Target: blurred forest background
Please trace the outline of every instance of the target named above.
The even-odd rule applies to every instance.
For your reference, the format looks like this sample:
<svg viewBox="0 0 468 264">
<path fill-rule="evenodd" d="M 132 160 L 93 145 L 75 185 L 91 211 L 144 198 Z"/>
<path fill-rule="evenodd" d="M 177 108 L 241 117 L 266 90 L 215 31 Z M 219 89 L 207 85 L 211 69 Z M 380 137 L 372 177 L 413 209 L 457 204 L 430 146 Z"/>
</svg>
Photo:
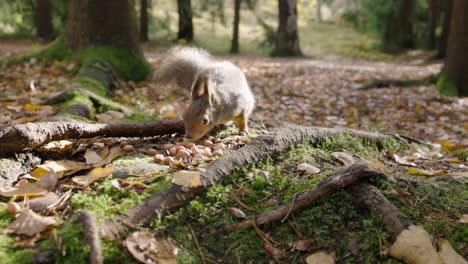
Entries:
<svg viewBox="0 0 468 264">
<path fill-rule="evenodd" d="M 321 56 L 328 54 L 375 60 L 394 58 L 388 54 L 410 49 L 440 50 L 442 54 L 445 48 L 447 24 L 447 11 L 451 1 L 429 0 L 397 0 L 393 1 L 371 0 L 298 0 L 297 8 L 300 45 L 304 55 Z M 240 53 L 247 55 L 269 55 L 274 47 L 278 24 L 278 1 L 274 0 L 221 1 L 217 0 L 168 1 L 158 0 L 139 0 L 134 4 L 137 12 L 141 40 L 150 42 L 144 46 L 151 50 L 162 51 L 179 38 L 179 43 L 193 40 L 198 45 L 218 54 L 224 54 L 230 52 L 236 3 L 239 3 L 240 13 L 239 25 Z M 64 30 L 67 18 L 68 0 L 8 0 L 0 2 L 0 33 L 2 39 L 28 38 L 36 36 L 42 40 L 51 40 Z M 178 3 L 182 6 L 191 2 L 190 12 L 193 17 L 193 36 L 178 35 L 179 23 Z"/>
</svg>

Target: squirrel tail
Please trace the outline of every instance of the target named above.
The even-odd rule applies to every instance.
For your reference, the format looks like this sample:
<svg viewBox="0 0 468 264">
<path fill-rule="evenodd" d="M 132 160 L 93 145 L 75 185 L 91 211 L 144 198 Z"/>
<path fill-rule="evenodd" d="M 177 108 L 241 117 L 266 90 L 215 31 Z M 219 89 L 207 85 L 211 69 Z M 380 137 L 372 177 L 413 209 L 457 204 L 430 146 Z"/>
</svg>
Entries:
<svg viewBox="0 0 468 264">
<path fill-rule="evenodd" d="M 181 46 L 175 46 L 169 50 L 161 65 L 154 75 L 154 80 L 162 84 L 174 83 L 181 88 L 191 88 L 196 80 L 208 72 L 206 70 L 213 60 L 210 54 L 206 51 L 195 47 Z"/>
</svg>

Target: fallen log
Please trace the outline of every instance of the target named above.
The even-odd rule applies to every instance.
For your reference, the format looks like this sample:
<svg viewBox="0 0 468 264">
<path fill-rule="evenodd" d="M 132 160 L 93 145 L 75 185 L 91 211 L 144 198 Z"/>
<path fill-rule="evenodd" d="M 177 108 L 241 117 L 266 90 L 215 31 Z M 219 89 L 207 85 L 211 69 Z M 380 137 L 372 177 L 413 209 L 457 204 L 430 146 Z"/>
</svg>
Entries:
<svg viewBox="0 0 468 264">
<path fill-rule="evenodd" d="M 59 122 L 28 123 L 5 128 L 0 130 L 0 155 L 14 152 L 29 151 L 52 141 L 68 139 L 86 138 L 90 138 L 98 136 L 107 137 L 145 137 L 177 133 L 184 133 L 184 125 L 182 120 L 163 120 L 150 123 L 124 123 L 102 124 L 73 123 Z"/>
<path fill-rule="evenodd" d="M 349 187 L 347 190 L 361 203 L 370 209 L 374 210 L 381 219 L 387 232 L 395 239 L 402 231 L 406 229 L 414 223 L 403 213 L 390 201 L 374 186 L 367 183 L 362 182 Z"/>
<path fill-rule="evenodd" d="M 380 143 L 384 140 L 392 137 L 378 133 L 373 133 L 350 129 L 337 129 L 318 127 L 310 127 L 294 125 L 290 125 L 283 128 L 277 129 L 267 134 L 257 137 L 253 141 L 242 148 L 212 162 L 206 168 L 206 172 L 202 174 L 202 180 L 203 186 L 186 190 L 179 186 L 175 186 L 154 194 L 142 203 L 128 210 L 126 214 L 106 223 L 102 227 L 104 233 L 109 234 L 118 235 L 127 228 L 132 228 L 147 224 L 156 217 L 162 217 L 169 211 L 175 209 L 184 205 L 211 186 L 219 182 L 238 169 L 263 160 L 269 156 L 274 156 L 280 153 L 288 150 L 293 146 L 307 139 L 313 144 L 317 144 L 327 138 L 342 135 L 349 135 L 368 140 Z"/>
<path fill-rule="evenodd" d="M 370 167 L 365 164 L 354 164 L 329 176 L 321 182 L 314 188 L 306 192 L 297 195 L 296 198 L 292 202 L 277 209 L 273 210 L 249 220 L 226 227 L 226 230 L 230 232 L 235 231 L 244 227 L 252 224 L 252 222 L 257 225 L 263 225 L 286 219 L 291 214 L 307 207 L 319 198 L 326 194 L 338 191 L 363 179 L 373 177 L 386 177 L 385 174 Z"/>
</svg>

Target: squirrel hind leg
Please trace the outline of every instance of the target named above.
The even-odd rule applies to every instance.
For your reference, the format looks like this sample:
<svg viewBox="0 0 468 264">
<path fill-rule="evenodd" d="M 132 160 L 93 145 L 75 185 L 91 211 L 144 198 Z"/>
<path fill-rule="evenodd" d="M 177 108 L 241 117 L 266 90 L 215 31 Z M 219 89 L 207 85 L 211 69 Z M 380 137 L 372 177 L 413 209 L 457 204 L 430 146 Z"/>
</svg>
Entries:
<svg viewBox="0 0 468 264">
<path fill-rule="evenodd" d="M 248 134 L 248 116 L 244 114 L 241 115 L 237 117 L 235 117 L 233 121 L 234 121 L 239 130 L 239 132 L 242 132 Z"/>
</svg>

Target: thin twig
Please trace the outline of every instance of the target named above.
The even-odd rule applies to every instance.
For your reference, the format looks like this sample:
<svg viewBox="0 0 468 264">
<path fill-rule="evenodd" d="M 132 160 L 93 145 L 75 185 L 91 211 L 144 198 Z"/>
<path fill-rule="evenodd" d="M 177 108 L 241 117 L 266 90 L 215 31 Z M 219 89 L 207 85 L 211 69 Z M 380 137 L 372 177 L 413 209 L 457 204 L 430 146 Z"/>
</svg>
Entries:
<svg viewBox="0 0 468 264">
<path fill-rule="evenodd" d="M 293 207 L 294 207 L 294 203 L 297 197 L 298 193 L 297 192 L 294 196 L 292 203 L 291 202 L 289 210 L 285 216 L 281 221 L 283 223 L 288 217 L 291 212 Z"/>
<path fill-rule="evenodd" d="M 255 221 L 250 221 L 252 226 L 253 226 L 256 231 L 260 236 L 263 239 L 268 243 L 272 243 L 276 245 L 280 245 L 280 243 L 274 240 L 263 232 L 255 223 Z"/>
<path fill-rule="evenodd" d="M 195 243 L 198 251 L 199 253 L 199 255 L 203 264 L 206 264 L 204 256 L 202 250 L 201 252 L 201 248 L 198 242 L 198 240 L 195 233 L 192 228 L 190 224 L 187 221 L 187 224 L 194 238 Z"/>
<path fill-rule="evenodd" d="M 243 203 L 235 194 L 232 193 L 230 194 L 234 201 L 236 201 L 238 204 L 246 209 L 250 210 L 251 211 L 257 212 L 257 210 Z"/>
</svg>

